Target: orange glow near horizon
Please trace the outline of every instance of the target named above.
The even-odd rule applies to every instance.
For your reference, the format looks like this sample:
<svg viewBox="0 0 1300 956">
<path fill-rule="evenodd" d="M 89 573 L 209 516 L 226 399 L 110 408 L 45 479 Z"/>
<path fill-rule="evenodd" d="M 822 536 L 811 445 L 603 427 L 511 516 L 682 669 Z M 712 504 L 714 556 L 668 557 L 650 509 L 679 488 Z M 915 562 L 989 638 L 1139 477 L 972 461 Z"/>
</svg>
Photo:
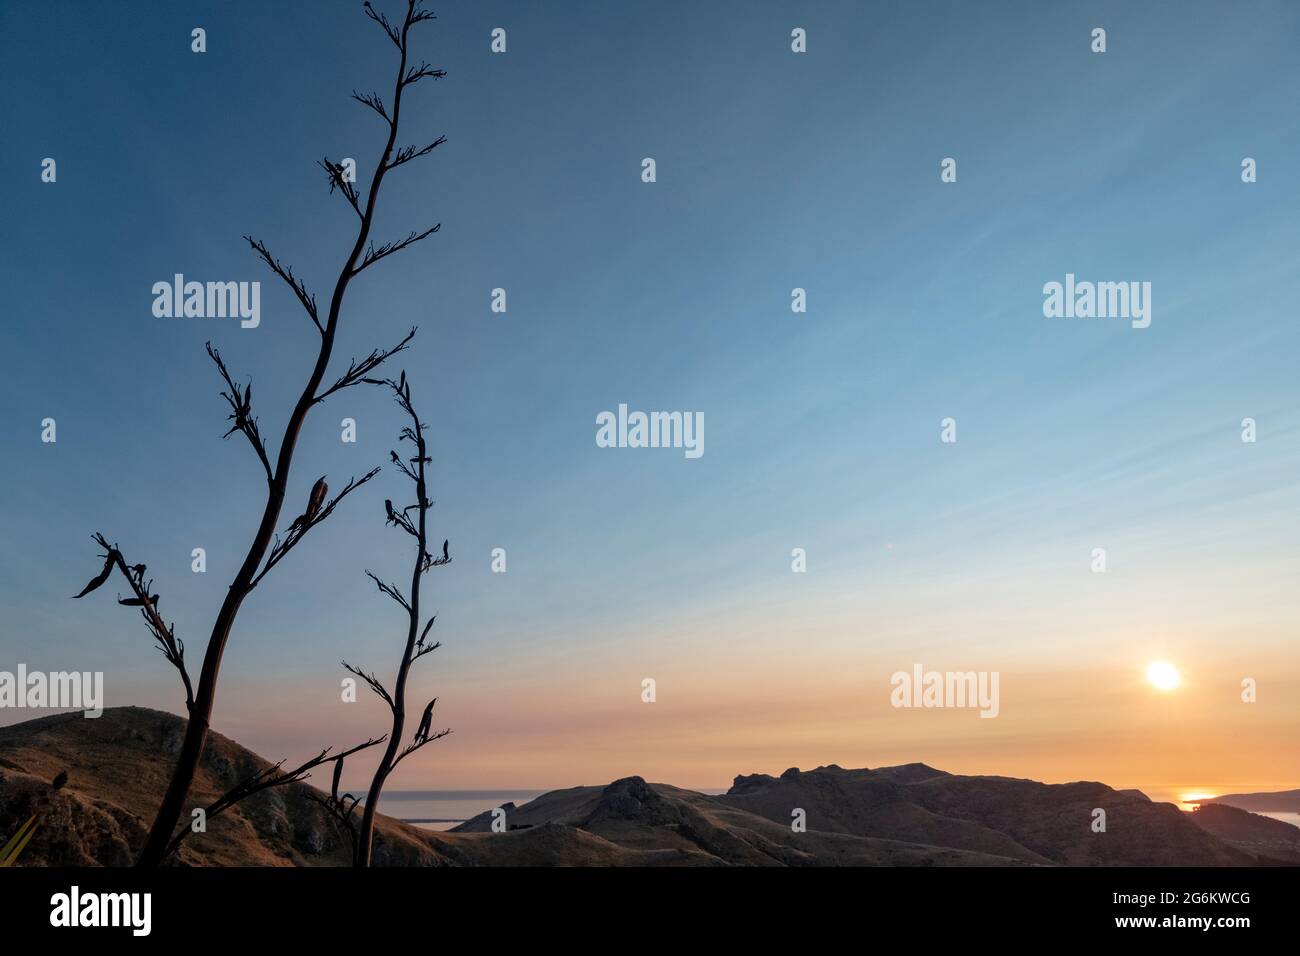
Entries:
<svg viewBox="0 0 1300 956">
<path fill-rule="evenodd" d="M 440 697 L 441 723 L 454 733 L 408 759 L 389 785 L 396 789 L 548 789 L 601 784 L 630 775 L 694 789 L 726 789 L 736 776 L 836 764 L 849 769 L 921 762 L 952 774 L 1013 776 L 1050 783 L 1096 781 L 1186 808 L 1190 796 L 1300 789 L 1294 742 L 1300 719 L 1300 672 L 1291 646 L 1247 634 L 1201 634 L 1138 620 L 1082 658 L 1063 640 L 1029 640 L 971 655 L 961 636 L 901 650 L 871 642 L 844 640 L 824 622 L 791 651 L 793 627 L 748 630 L 746 655 L 695 637 L 709 622 L 689 622 L 692 639 L 666 640 L 649 662 L 632 670 L 610 646 L 593 641 L 562 670 L 538 672 L 530 659 L 504 659 L 488 668 L 468 654 L 441 672 L 425 671 L 415 692 Z M 321 691 L 338 683 L 323 653 L 292 686 L 264 675 L 238 675 L 217 705 L 213 728 L 263 756 L 310 756 L 326 743 L 365 738 L 384 726 L 385 708 L 378 698 L 349 703 Z M 890 675 L 916 661 L 931 669 L 985 669 L 1000 673 L 998 716 L 987 720 L 972 708 L 893 707 Z M 175 707 L 174 694 L 150 676 L 118 689 L 122 701 Z M 1164 660 L 1178 667 L 1182 683 L 1172 692 L 1160 692 L 1145 676 L 1149 663 Z M 373 760 L 364 753 L 348 759 L 345 787 L 355 788 L 366 781 Z M 1259 703 L 1243 702 L 1240 680 L 1253 673 L 1272 675 Z M 643 702 L 640 681 L 657 678 L 656 702 Z M 1247 638 L 1252 649 L 1246 665 L 1240 655 Z"/>
<path fill-rule="evenodd" d="M 1190 797 L 1296 788 L 1293 730 L 1300 708 L 1281 681 L 1274 687 L 1278 702 L 1265 707 L 1242 702 L 1235 678 L 1184 680 L 1174 693 L 1159 692 L 1145 677 L 1146 664 L 1161 657 L 1116 653 L 1114 662 L 1081 669 L 1071 661 L 1046 666 L 1002 665 L 999 716 L 983 720 L 970 708 L 895 708 L 890 701 L 889 669 L 894 663 L 870 652 L 851 651 L 838 658 L 834 670 L 818 655 L 773 655 L 782 667 L 738 667 L 692 645 L 654 666 L 659 692 L 656 703 L 642 702 L 638 673 L 605 675 L 603 661 L 593 661 L 535 691 L 522 673 L 493 674 L 491 680 L 459 680 L 442 719 L 455 733 L 405 763 L 395 789 L 554 788 L 605 783 L 629 775 L 690 788 L 725 788 L 739 774 L 779 774 L 789 767 L 881 767 L 918 761 L 955 774 L 1011 776 L 1058 784 L 1091 779 L 1119 788 L 1139 788 L 1151 799 L 1188 808 Z M 262 687 L 242 685 L 224 700 L 218 728 L 259 752 L 307 752 L 321 740 L 365 736 L 383 717 L 378 701 L 322 706 L 304 701 L 297 707 Z M 1194 655 L 1185 647 L 1178 663 L 1195 662 L 1195 674 L 1218 673 L 1230 667 L 1211 653 Z M 347 769 L 363 780 L 368 764 L 360 754 Z"/>
<path fill-rule="evenodd" d="M 1191 810 L 1202 801 L 1215 798 L 1218 794 L 1207 792 L 1196 791 L 1180 794 L 1179 798 L 1180 808 L 1186 811 Z"/>
</svg>

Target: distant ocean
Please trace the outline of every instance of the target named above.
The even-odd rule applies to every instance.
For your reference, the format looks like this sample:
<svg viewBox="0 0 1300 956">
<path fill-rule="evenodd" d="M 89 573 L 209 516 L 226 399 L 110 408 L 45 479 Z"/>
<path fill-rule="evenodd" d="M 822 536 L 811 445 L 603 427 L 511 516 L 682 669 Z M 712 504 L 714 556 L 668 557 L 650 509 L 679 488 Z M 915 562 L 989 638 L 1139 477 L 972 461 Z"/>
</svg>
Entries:
<svg viewBox="0 0 1300 956">
<path fill-rule="evenodd" d="M 1212 790 L 1187 787 L 1154 786 L 1137 788 L 1155 802 L 1172 802 L 1184 811 L 1191 811 L 1195 802 L 1187 802 L 1193 793 L 1207 797 L 1230 793 L 1261 793 L 1293 790 L 1295 785 L 1285 785 L 1263 786 L 1251 783 L 1238 783 L 1219 786 Z M 1286 811 L 1252 811 L 1261 815 L 1300 827 L 1300 812 Z"/>
<path fill-rule="evenodd" d="M 1261 812 L 1260 815 L 1265 816 L 1300 827 L 1300 813 L 1292 812 Z"/>
<path fill-rule="evenodd" d="M 385 790 L 378 803 L 380 812 L 422 828 L 434 830 L 446 830 L 474 816 L 511 802 L 518 806 L 549 790 Z"/>
</svg>

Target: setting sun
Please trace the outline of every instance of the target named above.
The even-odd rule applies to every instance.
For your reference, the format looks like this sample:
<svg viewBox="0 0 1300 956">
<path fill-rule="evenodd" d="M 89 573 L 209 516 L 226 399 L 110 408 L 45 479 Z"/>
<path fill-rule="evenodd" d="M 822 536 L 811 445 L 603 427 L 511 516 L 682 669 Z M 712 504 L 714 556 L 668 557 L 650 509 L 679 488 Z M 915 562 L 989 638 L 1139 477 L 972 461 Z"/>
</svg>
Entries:
<svg viewBox="0 0 1300 956">
<path fill-rule="evenodd" d="M 1147 679 L 1153 686 L 1162 691 L 1171 691 L 1181 684 L 1181 677 L 1177 669 L 1171 664 L 1165 661 L 1156 661 L 1149 664 L 1146 671 Z"/>
</svg>

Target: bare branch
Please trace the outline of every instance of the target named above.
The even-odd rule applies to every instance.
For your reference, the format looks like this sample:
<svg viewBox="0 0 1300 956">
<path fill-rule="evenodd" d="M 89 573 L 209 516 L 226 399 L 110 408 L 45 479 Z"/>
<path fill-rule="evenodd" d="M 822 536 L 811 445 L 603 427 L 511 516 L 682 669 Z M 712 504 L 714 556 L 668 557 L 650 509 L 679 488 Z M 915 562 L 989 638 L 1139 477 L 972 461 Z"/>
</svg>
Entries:
<svg viewBox="0 0 1300 956">
<path fill-rule="evenodd" d="M 194 700 L 193 688 L 184 661 L 184 642 L 174 636 L 174 627 L 164 622 L 157 610 L 158 596 L 150 594 L 152 580 L 145 581 L 146 564 L 129 566 L 117 545 L 110 545 L 103 534 L 96 532 L 92 538 L 106 551 L 104 567 L 75 598 L 83 597 L 106 582 L 113 568 L 117 568 L 128 583 L 134 595 L 131 599 L 119 599 L 119 604 L 140 608 L 142 616 L 165 659 L 177 669 L 185 690 L 187 711 L 192 707 Z"/>
<path fill-rule="evenodd" d="M 381 682 L 373 672 L 367 673 L 343 660 L 342 665 L 345 669 L 364 680 L 378 696 L 386 702 L 391 709 L 395 707 L 393 699 Z"/>
<path fill-rule="evenodd" d="M 428 635 L 436 620 L 436 615 L 433 615 L 427 622 L 417 642 L 417 646 L 423 646 Z M 440 645 L 434 645 L 435 648 Z"/>
<path fill-rule="evenodd" d="M 309 530 L 327 519 L 339 503 L 350 493 L 373 478 L 381 469 L 375 468 L 358 479 L 352 478 L 341 492 L 322 506 L 313 514 L 303 514 L 293 522 L 282 539 L 277 535 L 264 567 L 252 580 L 249 586 L 249 590 L 255 587 L 275 565 L 279 563 L 301 540 Z"/>
<path fill-rule="evenodd" d="M 406 512 L 415 506 L 409 506 L 401 511 L 397 511 L 393 506 L 391 499 L 385 499 L 386 523 L 398 527 L 413 537 L 419 538 L 419 534 Z M 392 453 L 394 460 L 401 464 L 394 451 Z"/>
<path fill-rule="evenodd" d="M 452 732 L 450 728 L 447 728 L 430 735 L 426 738 L 414 741 L 398 754 L 393 761 L 392 765 L 389 769 L 389 773 L 393 769 L 406 757 L 420 749 L 427 744 L 440 739 L 448 735 Z"/>
<path fill-rule="evenodd" d="M 341 797 L 322 795 L 308 788 L 303 794 L 309 799 L 321 805 L 346 829 L 352 849 L 354 863 L 357 855 L 357 832 L 355 822 L 353 818 L 360 801 L 350 793 L 346 793 Z M 349 798 L 352 802 L 348 803 Z"/>
<path fill-rule="evenodd" d="M 341 758 L 335 762 L 335 768 L 332 779 L 331 788 L 331 796 L 338 800 L 338 789 L 345 761 Z"/>
<path fill-rule="evenodd" d="M 419 481 L 414 472 L 400 458 L 396 451 L 390 451 L 391 462 L 396 465 L 406 476 L 414 482 Z M 373 384 L 375 383 L 370 380 L 366 380 Z"/>
<path fill-rule="evenodd" d="M 368 0 L 363 5 L 365 15 L 379 25 L 399 50 L 404 50 L 403 41 L 396 28 L 390 23 L 385 15 L 376 11 Z M 410 21 L 410 16 L 408 12 L 408 26 Z"/>
<path fill-rule="evenodd" d="M 408 441 L 416 446 L 417 454 L 408 461 L 417 467 L 413 469 L 394 451 L 390 452 L 391 461 L 417 485 L 417 502 L 404 508 L 399 512 L 386 500 L 387 523 L 400 527 L 418 540 L 417 570 L 420 574 L 451 562 L 448 540 L 444 540 L 440 558 L 427 550 L 424 517 L 434 503 L 422 495 L 425 484 L 425 468 L 432 460 L 427 454 L 424 436 L 424 428 L 411 402 L 409 385 L 403 372 L 399 380 L 366 380 L 371 383 L 389 387 L 394 393 L 395 399 L 411 419 L 412 425 L 403 427 L 399 434 L 399 440 Z M 407 514 L 412 511 L 418 511 L 419 523 L 412 521 Z"/>
<path fill-rule="evenodd" d="M 412 662 L 416 661 L 427 654 L 437 650 L 441 645 L 439 641 L 432 644 L 418 645 L 411 658 Z"/>
<path fill-rule="evenodd" d="M 244 237 L 267 265 L 291 287 L 319 331 L 324 335 L 325 330 L 320 321 L 314 295 L 309 294 L 302 280 L 295 276 L 291 267 L 284 266 L 273 256 L 262 242 L 246 235 Z"/>
<path fill-rule="evenodd" d="M 221 437 L 226 438 L 236 430 L 245 434 L 257 454 L 269 483 L 273 478 L 272 469 L 266 449 L 265 440 L 260 436 L 257 419 L 251 415 L 251 383 L 242 388 L 234 381 L 222 359 L 218 350 L 209 342 L 205 344 L 207 352 L 216 365 L 229 390 L 220 393 L 230 406 L 233 412 L 227 418 L 233 423 L 230 429 Z"/>
<path fill-rule="evenodd" d="M 405 74 L 401 82 L 404 86 L 411 85 L 424 78 L 430 78 L 439 79 L 446 76 L 446 71 L 432 68 L 427 62 L 422 62 L 418 67 L 410 67 Z"/>
<path fill-rule="evenodd" d="M 391 598 L 404 608 L 408 613 L 412 610 L 406 599 L 398 588 L 383 581 L 370 571 L 366 570 L 366 575 L 370 577 L 376 584 L 379 590 Z"/>
<path fill-rule="evenodd" d="M 360 219 L 365 217 L 360 206 L 359 194 L 354 183 L 347 180 L 345 176 L 345 169 L 343 165 L 334 163 L 326 157 L 316 165 L 326 172 L 330 185 L 331 195 L 337 187 Z"/>
<path fill-rule="evenodd" d="M 439 223 L 421 233 L 412 232 L 402 240 L 386 243 L 378 247 L 370 243 L 361 264 L 354 269 L 352 274 L 356 275 L 374 263 L 415 243 L 422 240 L 439 231 L 440 227 Z"/>
<path fill-rule="evenodd" d="M 378 94 L 373 92 L 365 93 L 359 93 L 354 90 L 352 94 L 352 98 L 375 111 L 391 126 L 392 121 L 381 98 Z"/>
<path fill-rule="evenodd" d="M 394 599 L 406 610 L 408 617 L 407 635 L 394 686 L 392 709 L 393 721 L 388 744 L 373 775 L 357 839 L 356 863 L 362 866 L 368 865 L 373 832 L 374 806 L 390 773 L 406 758 L 428 744 L 449 734 L 450 729 L 432 732 L 432 716 L 436 698 L 428 703 L 409 745 L 400 747 L 406 716 L 407 683 L 411 668 L 417 660 L 441 647 L 439 642 L 430 642 L 429 636 L 436 619 L 434 614 L 419 630 L 422 577 L 430 568 L 450 563 L 449 541 L 444 540 L 439 558 L 427 548 L 427 519 L 432 503 L 426 492 L 426 466 L 431 463 L 426 444 L 423 425 L 411 401 L 411 389 L 404 372 L 398 378 L 366 381 L 391 388 L 396 401 L 409 418 L 410 424 L 401 429 L 398 439 L 415 445 L 415 454 L 404 462 L 395 450 L 391 454 L 392 460 L 415 484 L 416 502 L 398 510 L 389 499 L 385 501 L 387 523 L 400 528 L 416 539 L 416 551 L 412 569 L 411 597 L 409 601 L 398 590 L 367 571 L 381 591 Z"/>
<path fill-rule="evenodd" d="M 419 724 L 413 736 L 412 741 L 392 762 L 389 772 L 404 758 L 429 743 L 442 738 L 451 732 L 447 729 L 431 734 L 431 726 L 432 714 L 437 701 L 436 696 L 429 703 L 424 710 Z"/>
<path fill-rule="evenodd" d="M 361 212 L 357 231 L 344 248 L 349 249 L 332 284 L 327 310 L 320 310 L 304 282 L 259 240 L 246 235 L 250 247 L 292 290 L 320 334 L 319 349 L 310 364 L 311 370 L 286 421 L 276 459 L 272 459 L 272 476 L 255 534 L 214 618 L 204 656 L 206 665 L 192 690 L 183 664 L 183 645 L 158 615 L 158 600 L 144 576 L 144 566 L 128 567 L 117 549 L 100 536 L 106 551 L 105 566 L 80 593 L 87 594 L 106 583 L 116 567 L 128 575 L 132 593 L 121 602 L 140 609 L 168 660 L 182 672 L 190 718 L 167 787 L 136 860 L 139 866 L 158 866 L 175 847 L 177 831 L 205 751 L 218 692 L 219 663 L 235 630 L 243 600 L 312 527 L 328 516 L 343 494 L 322 508 L 328 491 L 322 478 L 313 489 L 308 508 L 280 538 L 275 529 L 283 527 L 283 509 L 295 463 L 295 443 L 327 379 L 350 285 L 368 248 L 365 266 L 433 233 L 434 229 L 375 249 L 372 230 L 385 177 L 395 159 L 412 160 L 421 149 L 397 149 L 405 88 L 439 72 L 411 58 L 408 39 L 414 25 L 432 18 L 415 0 L 407 0 L 404 19 L 395 24 L 366 1 L 364 10 L 399 50 L 391 85 L 383 99 L 357 92 L 356 99 L 388 122 L 384 143 L 376 158 L 364 198 L 353 184 L 343 180 L 335 163 L 323 160 L 331 187 L 341 188 L 348 203 Z M 235 427 L 253 440 L 255 448 L 265 450 L 259 431 L 254 431 L 248 387 L 237 385 L 226 369 L 227 393 Z M 375 800 L 366 800 L 367 832 L 359 834 L 357 859 L 369 860 Z M 270 776 L 249 782 L 228 800 L 294 775 L 276 769 Z M 353 380 L 365 375 L 366 359 L 353 363 Z M 370 478 L 374 473 L 349 483 L 344 495 Z M 418 611 L 418 595 L 412 595 L 411 606 Z M 385 353 L 374 352 L 376 363 Z"/>
<path fill-rule="evenodd" d="M 300 781 L 309 777 L 312 769 L 327 763 L 339 761 L 359 751 L 381 743 L 386 739 L 386 735 L 376 739 L 372 739 L 333 756 L 329 755 L 329 748 L 325 748 L 317 755 L 292 770 L 281 772 L 283 760 L 262 769 L 243 780 L 205 808 L 205 818 L 210 820 L 246 798 L 263 790 Z M 167 849 L 167 855 L 173 854 L 192 831 L 190 827 L 184 826 L 173 838 Z"/>
<path fill-rule="evenodd" d="M 386 350 L 376 349 L 359 361 L 355 359 L 351 360 L 347 371 L 332 385 L 319 395 L 314 398 L 314 402 L 321 402 L 330 395 L 345 388 L 367 381 L 367 376 L 389 358 L 405 350 L 417 332 L 417 327 L 413 327 L 398 344 Z"/>
<path fill-rule="evenodd" d="M 420 567 L 422 573 L 430 570 L 431 568 L 443 566 L 450 563 L 452 559 L 449 554 L 449 541 L 445 539 L 442 548 L 442 553 L 440 557 L 436 557 L 426 550 L 423 554 L 423 560 Z"/>
<path fill-rule="evenodd" d="M 319 794 L 313 789 L 309 788 L 304 792 L 307 797 L 320 804 L 346 829 L 351 843 L 354 866 L 358 861 L 358 833 L 354 820 L 355 812 L 362 801 L 352 793 L 339 794 L 339 786 L 345 760 L 341 756 L 335 763 L 330 792 L 328 796 Z"/>
<path fill-rule="evenodd" d="M 436 19 L 436 17 L 432 12 L 418 8 L 418 4 L 415 0 L 411 0 L 410 4 L 411 8 L 411 12 L 408 16 L 407 22 L 409 26 L 423 21 Z"/>
<path fill-rule="evenodd" d="M 404 146 L 398 149 L 394 157 L 388 164 L 387 168 L 390 170 L 412 160 L 426 155 L 447 141 L 445 136 L 440 136 L 437 140 L 419 149 L 414 146 Z"/>
<path fill-rule="evenodd" d="M 419 638 L 415 644 L 413 650 L 411 657 L 412 662 L 440 648 L 440 642 L 427 643 L 428 635 L 436 620 L 436 615 L 433 615 L 428 621 Z"/>
</svg>

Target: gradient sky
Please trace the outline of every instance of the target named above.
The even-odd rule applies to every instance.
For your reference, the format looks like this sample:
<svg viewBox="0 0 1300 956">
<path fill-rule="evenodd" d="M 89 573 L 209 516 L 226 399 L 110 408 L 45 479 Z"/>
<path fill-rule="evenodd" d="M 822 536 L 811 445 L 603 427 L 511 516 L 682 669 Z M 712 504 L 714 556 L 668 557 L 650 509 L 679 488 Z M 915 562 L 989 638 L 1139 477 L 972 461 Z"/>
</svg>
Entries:
<svg viewBox="0 0 1300 956">
<path fill-rule="evenodd" d="M 1300 787 L 1298 376 L 1300 273 L 1300 11 L 1292 3 L 864 4 L 860 3 L 440 3 L 414 46 L 448 77 L 417 86 L 404 111 L 402 140 L 448 144 L 388 177 L 376 229 L 381 239 L 441 221 L 440 234 L 368 271 L 349 291 L 335 365 L 421 326 L 405 365 L 433 439 L 436 537 L 450 537 L 454 562 L 428 579 L 443 648 L 420 664 L 414 695 L 440 694 L 441 723 L 455 732 L 402 765 L 390 788 L 590 785 L 633 773 L 686 786 L 725 787 L 735 773 L 924 761 L 951 771 L 1207 790 Z M 353 3 L 4 4 L 0 11 L 0 164 L 6 184 L 0 445 L 5 544 L 0 554 L 0 668 L 104 670 L 109 702 L 182 710 L 178 682 L 138 622 L 105 592 L 69 601 L 97 566 L 94 529 L 148 565 L 196 672 L 212 619 L 261 513 L 263 482 L 246 442 L 220 439 L 226 414 L 204 340 L 255 386 L 255 409 L 273 445 L 315 355 L 315 332 L 288 292 L 239 237 L 258 235 L 325 300 L 356 226 L 313 164 L 322 155 L 355 156 L 368 180 L 384 129 L 349 93 L 390 87 L 394 49 Z M 382 525 L 382 498 L 407 492 L 388 470 L 310 536 L 246 603 L 226 655 L 213 727 L 275 760 L 385 731 L 383 704 L 339 702 L 340 658 L 391 674 L 405 621 L 361 572 L 407 576 L 405 537 Z M 353 390 L 315 410 L 300 443 L 284 525 L 322 472 L 334 487 L 386 460 L 400 419 L 385 397 Z M 1001 715 L 891 709 L 888 676 L 919 662 L 932 669 L 1000 671 Z M 1043 318 L 1041 286 L 1065 276 L 1153 283 L 1152 325 Z M 597 449 L 593 418 L 616 405 L 704 412 L 707 452 Z M 262 324 L 152 317 L 150 286 L 179 272 L 197 280 L 261 280 Z M 1156 657 L 1175 662 L 1186 685 L 1157 695 L 1141 672 Z M 190 573 L 190 548 L 207 548 L 209 573 Z M 507 548 L 509 573 L 489 573 L 491 548 Z M 791 27 L 807 28 L 809 53 L 790 53 Z M 1091 548 L 1107 548 L 1109 573 L 1090 573 Z M 790 313 L 792 287 L 808 289 L 808 314 Z M 487 49 L 495 26 L 509 30 L 506 56 Z M 959 182 L 939 183 L 944 156 L 958 158 Z M 343 416 L 359 421 L 358 443 L 338 441 Z M 1092 27 L 1108 29 L 1108 53 L 1089 52 Z M 508 314 L 488 311 L 495 286 L 509 290 Z M 959 442 L 940 444 L 939 421 L 956 418 Z M 193 26 L 207 29 L 209 53 L 189 52 Z M 790 573 L 791 548 L 807 548 L 808 573 Z M 1238 700 L 1245 676 L 1259 680 L 1258 704 Z M 1258 159 L 1259 182 L 1240 182 L 1242 157 Z M 57 418 L 58 444 L 39 442 L 44 417 Z M 45 156 L 58 159 L 58 183 L 39 182 Z M 640 182 L 642 157 L 657 159 L 658 183 Z M 1258 443 L 1239 441 L 1244 416 L 1258 420 Z M 641 678 L 657 679 L 657 703 L 640 702 Z M 368 764 L 355 760 L 344 782 L 361 785 Z"/>
</svg>

